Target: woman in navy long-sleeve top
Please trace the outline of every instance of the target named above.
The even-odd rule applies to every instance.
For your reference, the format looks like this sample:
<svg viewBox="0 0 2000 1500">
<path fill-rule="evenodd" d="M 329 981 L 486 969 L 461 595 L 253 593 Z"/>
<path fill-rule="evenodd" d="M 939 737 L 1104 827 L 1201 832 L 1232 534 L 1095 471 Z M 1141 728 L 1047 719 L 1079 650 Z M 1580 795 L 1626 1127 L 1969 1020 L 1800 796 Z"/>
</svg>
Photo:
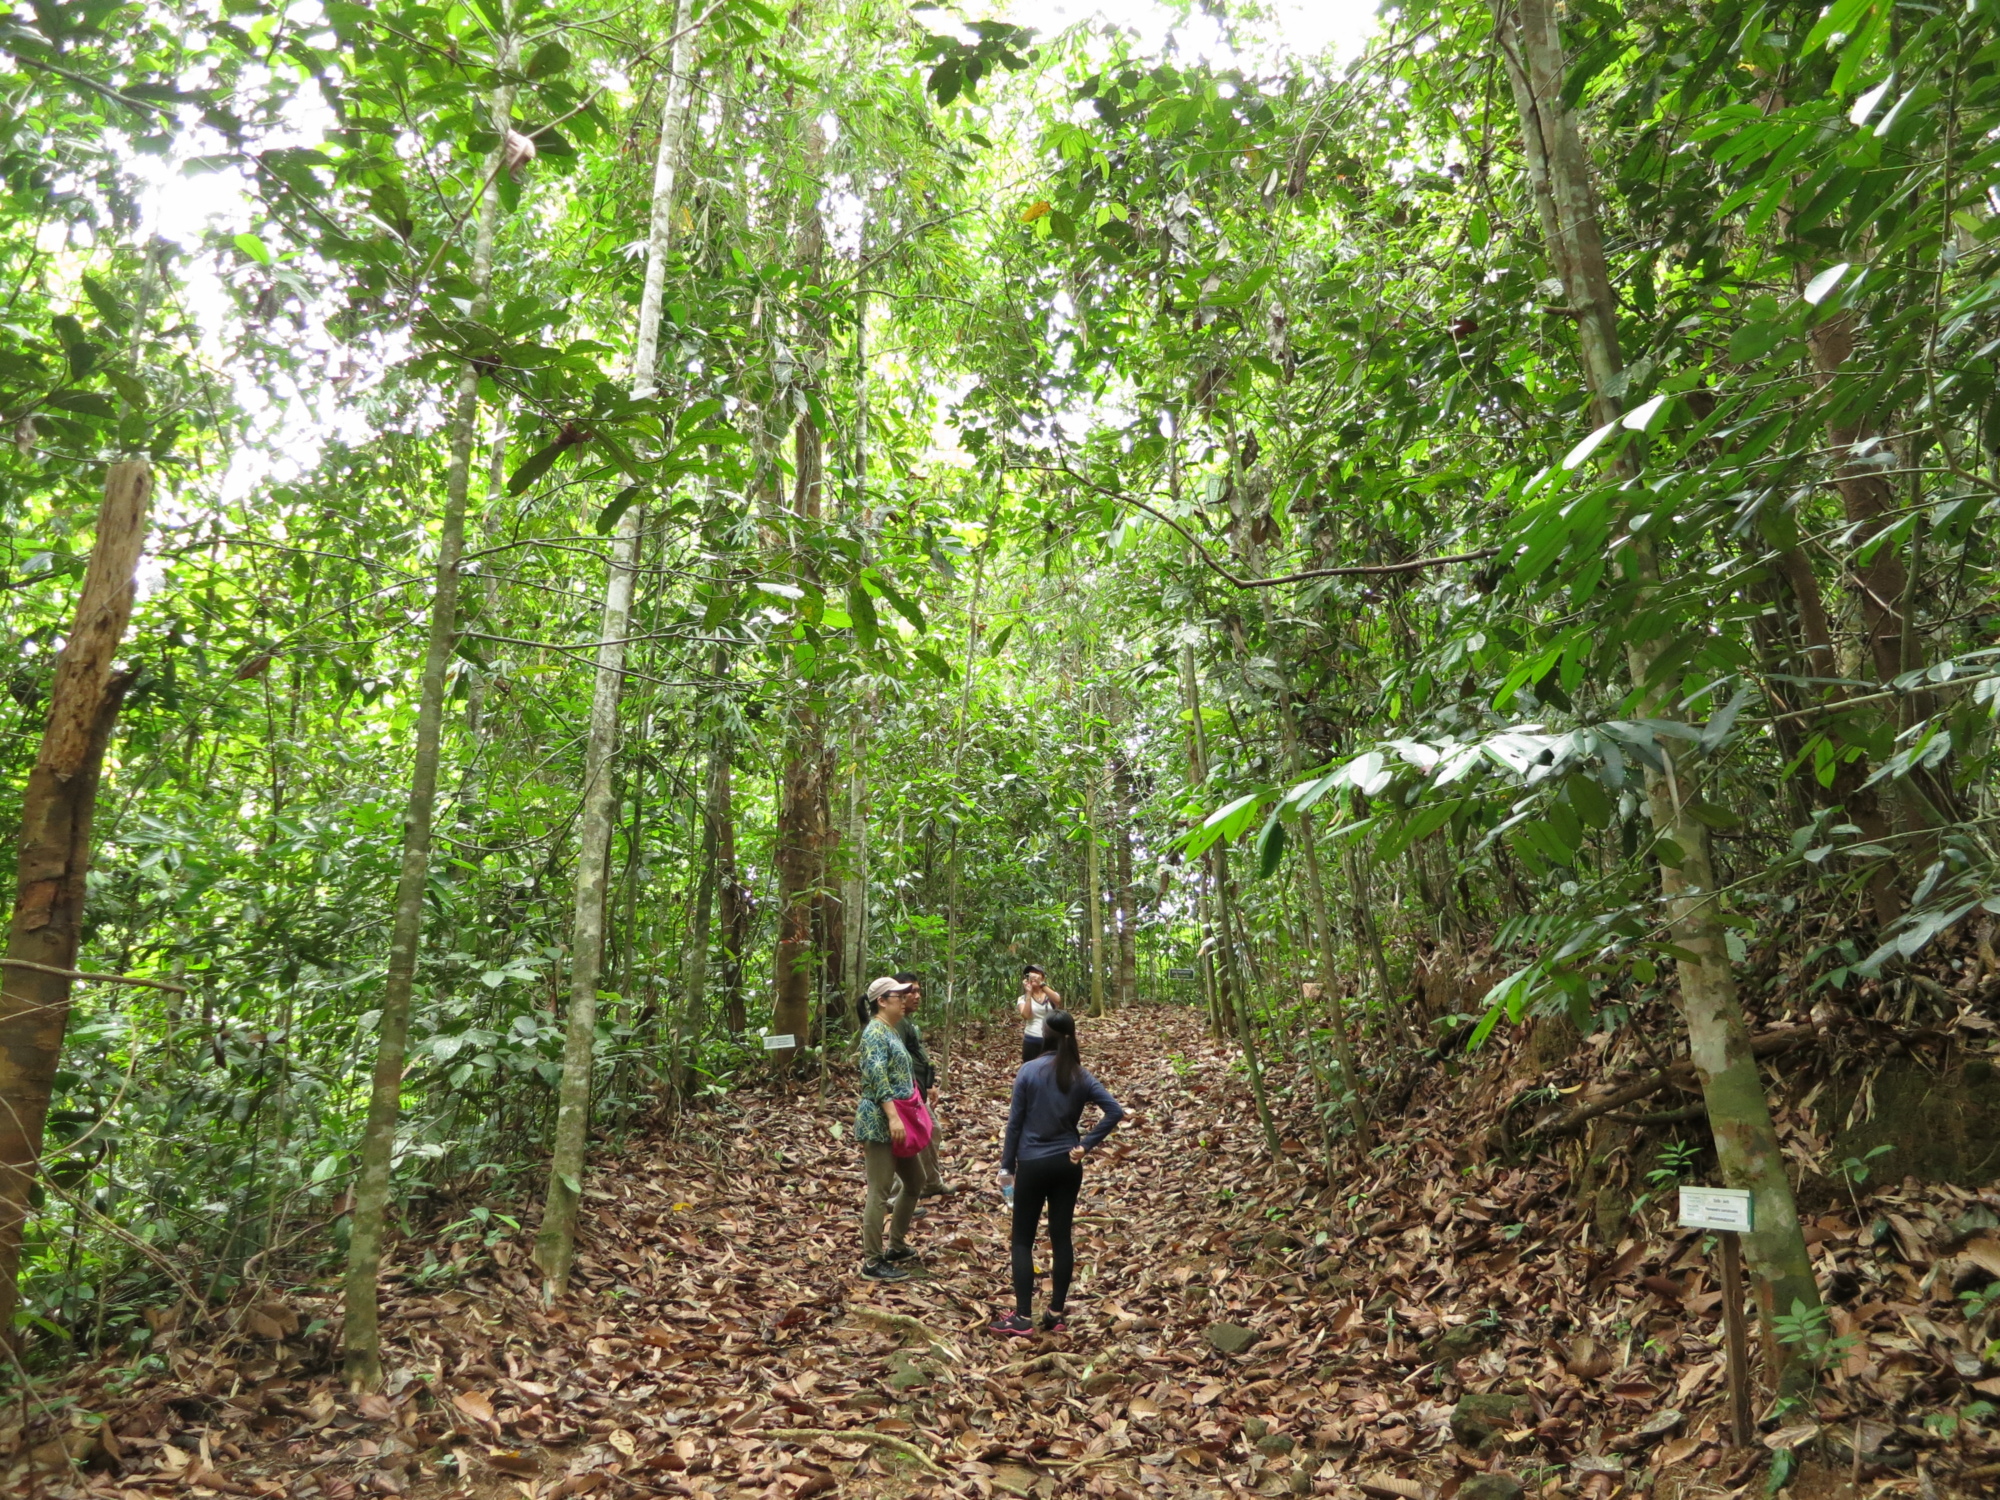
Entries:
<svg viewBox="0 0 2000 1500">
<path fill-rule="evenodd" d="M 1011 1268 L 1016 1310 L 991 1326 L 995 1333 L 1022 1336 L 1032 1331 L 1033 1247 L 1045 1205 L 1053 1254 L 1051 1302 L 1042 1324 L 1044 1331 L 1060 1331 L 1074 1264 L 1072 1233 L 1075 1207 L 1082 1183 L 1084 1156 L 1102 1144 L 1126 1113 L 1100 1082 L 1081 1066 L 1074 1016 L 1060 1010 L 1044 1018 L 1044 1029 L 1052 1050 L 1021 1067 L 1015 1080 L 1000 1169 L 1015 1180 L 1011 1242 Z M 1084 1108 L 1094 1103 L 1103 1116 L 1087 1135 L 1079 1136 L 1078 1125 Z"/>
</svg>

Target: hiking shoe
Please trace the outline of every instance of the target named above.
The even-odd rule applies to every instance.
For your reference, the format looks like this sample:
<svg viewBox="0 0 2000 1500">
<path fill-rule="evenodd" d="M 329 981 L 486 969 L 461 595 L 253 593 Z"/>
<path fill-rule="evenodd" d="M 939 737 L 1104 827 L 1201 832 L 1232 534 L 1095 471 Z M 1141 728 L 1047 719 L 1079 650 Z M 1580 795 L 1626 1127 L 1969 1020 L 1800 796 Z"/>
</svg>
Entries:
<svg viewBox="0 0 2000 1500">
<path fill-rule="evenodd" d="M 918 1195 L 920 1199 L 952 1195 L 959 1190 L 943 1184 L 924 1188 Z"/>
<path fill-rule="evenodd" d="M 893 1265 L 916 1260 L 919 1254 L 911 1247 L 905 1245 L 887 1250 L 881 1258 L 883 1262 Z"/>
<path fill-rule="evenodd" d="M 989 1331 L 998 1335 L 1014 1337 L 1027 1336 L 1034 1331 L 1033 1323 L 1016 1313 L 1011 1313 L 989 1325 Z"/>
<path fill-rule="evenodd" d="M 869 1261 L 864 1264 L 860 1273 L 864 1278 L 882 1282 L 899 1282 L 910 1278 L 910 1273 L 891 1263 L 884 1258 Z"/>
<path fill-rule="evenodd" d="M 1066 1322 L 1061 1314 L 1051 1311 L 1045 1313 L 1040 1322 L 1041 1331 L 1045 1333 L 1058 1333 L 1066 1331 Z"/>
</svg>

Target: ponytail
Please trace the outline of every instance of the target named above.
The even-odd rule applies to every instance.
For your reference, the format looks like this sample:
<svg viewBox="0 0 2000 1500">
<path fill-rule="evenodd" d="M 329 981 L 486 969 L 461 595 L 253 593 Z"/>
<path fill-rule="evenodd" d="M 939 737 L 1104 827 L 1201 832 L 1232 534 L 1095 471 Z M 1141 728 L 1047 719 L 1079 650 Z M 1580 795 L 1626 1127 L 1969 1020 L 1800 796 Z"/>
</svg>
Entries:
<svg viewBox="0 0 2000 1500">
<path fill-rule="evenodd" d="M 1053 1039 L 1053 1067 L 1058 1088 L 1066 1095 L 1074 1092 L 1082 1070 L 1074 1016 L 1068 1012 L 1059 1010 L 1053 1012 L 1044 1019 L 1045 1034 Z"/>
</svg>

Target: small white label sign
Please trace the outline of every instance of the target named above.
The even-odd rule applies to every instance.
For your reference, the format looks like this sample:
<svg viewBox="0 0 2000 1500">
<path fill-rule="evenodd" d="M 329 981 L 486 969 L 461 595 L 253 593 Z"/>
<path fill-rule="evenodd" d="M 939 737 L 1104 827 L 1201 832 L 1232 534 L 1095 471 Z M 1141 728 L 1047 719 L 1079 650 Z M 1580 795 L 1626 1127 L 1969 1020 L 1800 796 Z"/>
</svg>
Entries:
<svg viewBox="0 0 2000 1500">
<path fill-rule="evenodd" d="M 789 1050 L 795 1049 L 796 1043 L 794 1034 L 776 1034 L 763 1037 L 763 1046 L 766 1051 Z"/>
<path fill-rule="evenodd" d="M 1741 1233 L 1750 1232 L 1753 1226 L 1753 1199 L 1750 1190 L 1683 1186 L 1679 1190 L 1679 1227 L 1732 1231 Z"/>
</svg>

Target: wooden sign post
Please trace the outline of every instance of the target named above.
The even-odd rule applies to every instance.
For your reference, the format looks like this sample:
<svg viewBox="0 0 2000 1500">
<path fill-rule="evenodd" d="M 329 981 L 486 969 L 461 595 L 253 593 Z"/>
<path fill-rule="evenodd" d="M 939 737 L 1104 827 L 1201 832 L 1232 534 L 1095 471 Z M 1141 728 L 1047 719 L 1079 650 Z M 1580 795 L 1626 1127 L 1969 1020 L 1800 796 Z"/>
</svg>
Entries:
<svg viewBox="0 0 2000 1500">
<path fill-rule="evenodd" d="M 1747 1364 L 1747 1334 L 1743 1306 L 1743 1283 L 1739 1235 L 1754 1228 L 1754 1205 L 1750 1190 L 1683 1187 L 1679 1190 L 1679 1227 L 1715 1230 L 1722 1250 L 1722 1292 L 1734 1443 L 1740 1448 L 1750 1446 L 1752 1430 L 1751 1405 Z"/>
</svg>

